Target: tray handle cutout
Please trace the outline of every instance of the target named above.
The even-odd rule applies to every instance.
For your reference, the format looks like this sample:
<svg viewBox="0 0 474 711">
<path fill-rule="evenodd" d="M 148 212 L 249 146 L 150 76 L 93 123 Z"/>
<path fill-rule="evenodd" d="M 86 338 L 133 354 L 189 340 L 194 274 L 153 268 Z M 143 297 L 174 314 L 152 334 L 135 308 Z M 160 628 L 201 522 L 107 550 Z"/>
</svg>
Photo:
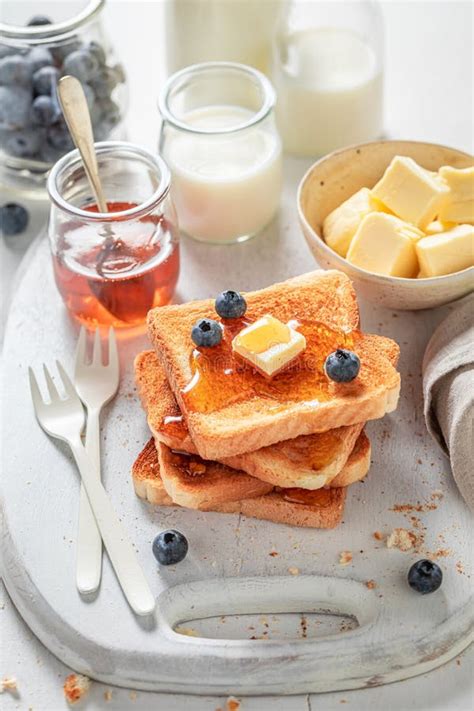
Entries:
<svg viewBox="0 0 474 711">
<path fill-rule="evenodd" d="M 168 589 L 158 599 L 160 629 L 169 637 L 181 638 L 180 641 L 201 643 L 212 640 L 207 636 L 189 636 L 175 631 L 176 627 L 187 629 L 190 622 L 214 617 L 255 614 L 270 615 L 295 613 L 310 614 L 328 614 L 351 618 L 357 622 L 357 627 L 343 634 L 365 633 L 373 624 L 379 615 L 379 601 L 364 583 L 350 579 L 309 575 L 303 575 L 296 577 L 284 577 L 220 578 L 191 582 Z M 216 643 L 242 643 L 242 638 L 232 639 L 211 639 Z M 274 638 L 270 640 L 265 640 L 265 644 L 287 642 Z M 294 640 L 304 643 L 306 639 L 295 636 Z M 338 637 L 337 633 L 319 638 Z"/>
</svg>

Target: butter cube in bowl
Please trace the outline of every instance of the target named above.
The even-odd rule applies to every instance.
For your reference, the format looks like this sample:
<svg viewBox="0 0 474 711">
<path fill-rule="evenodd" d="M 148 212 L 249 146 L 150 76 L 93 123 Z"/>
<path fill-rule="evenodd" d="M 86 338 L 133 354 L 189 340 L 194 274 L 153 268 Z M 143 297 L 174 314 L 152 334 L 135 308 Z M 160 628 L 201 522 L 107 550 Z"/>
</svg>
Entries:
<svg viewBox="0 0 474 711">
<path fill-rule="evenodd" d="M 298 190 L 297 206 L 301 228 L 314 257 L 321 267 L 342 270 L 350 276 L 360 296 L 389 308 L 411 310 L 436 307 L 459 298 L 474 290 L 474 257 L 469 240 L 473 204 L 474 158 L 458 150 L 434 144 L 405 141 L 381 141 L 351 147 L 335 152 L 316 162 L 303 177 Z"/>
</svg>

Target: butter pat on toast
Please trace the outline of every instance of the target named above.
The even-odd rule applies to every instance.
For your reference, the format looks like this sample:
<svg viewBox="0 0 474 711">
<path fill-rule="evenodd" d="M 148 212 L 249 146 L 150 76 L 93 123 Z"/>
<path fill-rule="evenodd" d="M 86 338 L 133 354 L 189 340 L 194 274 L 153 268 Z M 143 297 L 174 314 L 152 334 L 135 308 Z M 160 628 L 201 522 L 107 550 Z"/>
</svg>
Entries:
<svg viewBox="0 0 474 711">
<path fill-rule="evenodd" d="M 223 322 L 224 332 L 222 343 L 215 347 L 197 349 L 191 341 L 191 329 L 199 318 L 217 318 L 212 299 L 152 309 L 148 316 L 148 332 L 185 419 L 191 439 L 201 456 L 210 460 L 220 460 L 260 449 L 281 441 L 376 419 L 396 408 L 401 380 L 393 364 L 398 356 L 398 345 L 388 339 L 359 332 L 359 316 L 355 293 L 348 276 L 336 271 L 316 271 L 246 295 L 247 309 L 244 319 L 229 319 Z M 305 336 L 307 347 L 291 367 L 268 382 L 249 367 L 238 366 L 232 354 L 231 341 L 242 328 L 269 313 L 284 323 L 291 323 Z M 347 348 L 357 353 L 362 364 L 358 376 L 352 383 L 336 383 L 328 380 L 323 372 L 326 356 L 338 348 Z"/>
</svg>

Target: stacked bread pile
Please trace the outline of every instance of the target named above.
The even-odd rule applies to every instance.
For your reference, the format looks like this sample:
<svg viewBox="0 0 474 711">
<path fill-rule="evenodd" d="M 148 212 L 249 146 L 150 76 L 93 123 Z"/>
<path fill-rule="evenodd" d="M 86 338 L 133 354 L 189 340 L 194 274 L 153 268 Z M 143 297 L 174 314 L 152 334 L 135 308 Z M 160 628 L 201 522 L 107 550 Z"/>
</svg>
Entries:
<svg viewBox="0 0 474 711">
<path fill-rule="evenodd" d="M 245 322 L 239 319 L 221 320 L 224 337 L 219 345 L 197 349 L 191 338 L 193 326 L 202 318 L 217 319 L 213 300 L 157 308 L 149 312 L 148 331 L 153 348 L 140 354 L 135 361 L 136 380 L 152 436 L 132 467 L 136 494 L 154 504 L 241 514 L 293 525 L 325 528 L 335 527 L 342 518 L 347 486 L 365 476 L 370 466 L 370 443 L 364 431 L 365 421 L 379 418 L 396 407 L 401 380 L 395 368 L 399 353 L 397 344 L 389 339 L 359 332 L 359 311 L 351 282 L 344 274 L 334 271 L 316 271 L 244 296 L 247 304 Z M 269 379 L 236 356 L 231 343 L 238 331 L 269 314 L 285 324 L 290 323 L 305 335 L 306 347 L 291 366 Z M 358 375 L 350 382 L 332 382 L 326 375 L 324 365 L 330 350 L 349 347 L 361 360 Z"/>
</svg>

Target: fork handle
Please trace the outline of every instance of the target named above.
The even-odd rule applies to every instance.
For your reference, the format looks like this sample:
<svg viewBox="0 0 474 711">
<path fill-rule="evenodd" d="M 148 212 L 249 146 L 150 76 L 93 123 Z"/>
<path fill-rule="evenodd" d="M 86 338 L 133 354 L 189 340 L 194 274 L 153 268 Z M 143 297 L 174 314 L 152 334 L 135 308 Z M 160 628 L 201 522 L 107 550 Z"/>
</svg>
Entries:
<svg viewBox="0 0 474 711">
<path fill-rule="evenodd" d="M 72 451 L 78 467 L 94 516 L 108 554 L 124 594 L 135 613 L 141 616 L 151 614 L 155 608 L 155 599 L 139 564 L 134 550 L 101 482 L 95 473 L 95 468 L 79 438 L 69 442 Z"/>
<path fill-rule="evenodd" d="M 76 579 L 77 588 L 81 594 L 92 594 L 99 588 L 101 578 L 102 558 L 102 539 L 83 484 L 81 482 L 78 531 L 77 546 Z M 88 455 L 95 466 L 93 471 L 99 479 L 101 470 L 100 455 L 100 410 L 88 408 L 88 413 L 85 445 Z"/>
</svg>

